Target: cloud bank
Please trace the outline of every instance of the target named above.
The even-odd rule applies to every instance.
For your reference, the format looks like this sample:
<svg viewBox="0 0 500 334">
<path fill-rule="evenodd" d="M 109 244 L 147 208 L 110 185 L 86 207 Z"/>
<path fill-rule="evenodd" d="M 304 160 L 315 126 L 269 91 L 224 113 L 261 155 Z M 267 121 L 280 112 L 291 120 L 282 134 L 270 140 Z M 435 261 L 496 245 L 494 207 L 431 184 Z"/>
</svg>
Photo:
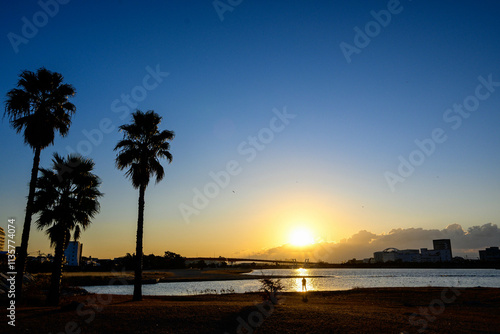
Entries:
<svg viewBox="0 0 500 334">
<path fill-rule="evenodd" d="M 435 229 L 410 228 L 404 229 L 400 228 L 394 229 L 387 233 L 377 234 L 364 230 L 360 231 L 348 238 L 336 243 L 330 242 L 321 242 L 310 246 L 299 248 L 287 244 L 257 252 L 243 252 L 237 255 L 250 258 L 267 259 L 295 259 L 300 262 L 307 258 L 312 262 L 323 261 L 337 263 L 354 258 L 361 259 L 372 257 L 374 252 L 383 250 L 390 247 L 401 249 L 417 249 L 424 248 L 433 249 L 432 239 L 451 239 L 453 256 L 459 256 L 474 259 L 479 257 L 478 250 L 493 246 L 500 246 L 500 230 L 496 224 L 487 223 L 481 226 L 473 226 L 465 230 L 458 224 L 452 224 L 441 230 Z"/>
</svg>

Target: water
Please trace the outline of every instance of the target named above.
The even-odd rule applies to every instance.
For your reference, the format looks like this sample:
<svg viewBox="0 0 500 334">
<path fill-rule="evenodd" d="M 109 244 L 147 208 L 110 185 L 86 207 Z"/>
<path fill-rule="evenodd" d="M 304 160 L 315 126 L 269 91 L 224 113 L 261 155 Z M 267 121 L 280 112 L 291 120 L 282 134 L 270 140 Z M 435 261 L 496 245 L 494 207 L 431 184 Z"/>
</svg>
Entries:
<svg viewBox="0 0 500 334">
<path fill-rule="evenodd" d="M 500 270 L 490 269 L 268 269 L 264 270 L 256 270 L 251 274 L 262 274 L 270 277 L 277 276 L 296 276 L 292 278 L 285 278 L 281 279 L 287 291 L 301 291 L 302 285 L 302 276 L 306 277 L 308 291 L 315 291 L 347 290 L 358 287 L 425 287 L 429 286 L 464 287 L 493 287 L 500 288 Z M 227 293 L 232 292 L 241 293 L 258 291 L 260 284 L 259 280 L 250 279 L 248 280 L 189 282 L 161 283 L 149 285 L 143 285 L 143 295 L 169 295 L 174 296 L 213 293 Z M 95 293 L 133 295 L 133 285 L 112 285 L 110 286 L 88 286 L 84 287 L 88 292 Z"/>
</svg>

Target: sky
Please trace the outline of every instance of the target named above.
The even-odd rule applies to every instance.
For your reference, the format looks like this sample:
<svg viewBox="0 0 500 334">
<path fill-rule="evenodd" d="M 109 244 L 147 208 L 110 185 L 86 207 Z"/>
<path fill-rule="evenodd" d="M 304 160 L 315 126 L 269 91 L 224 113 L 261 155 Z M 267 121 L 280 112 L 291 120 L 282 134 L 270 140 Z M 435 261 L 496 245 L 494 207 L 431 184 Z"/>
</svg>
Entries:
<svg viewBox="0 0 500 334">
<path fill-rule="evenodd" d="M 161 255 L 168 250 L 187 256 L 217 256 L 306 257 L 334 261 L 371 257 L 373 252 L 387 248 L 432 248 L 432 238 L 450 236 L 455 255 L 478 257 L 477 249 L 500 245 L 500 168 L 500 109 L 500 23 L 497 18 L 500 6 L 496 1 L 348 1 L 129 1 L 32 0 L 1 3 L 0 98 L 5 106 L 6 93 L 16 86 L 20 72 L 45 67 L 62 75 L 78 92 L 70 101 L 77 106 L 69 134 L 42 151 L 40 167 L 50 168 L 53 153 L 79 153 L 95 161 L 95 172 L 102 180 L 101 210 L 81 237 L 84 256 L 112 258 L 135 252 L 138 192 L 114 163 L 114 146 L 122 137 L 117 127 L 130 122 L 133 110 L 154 110 L 163 117 L 160 128 L 175 131 L 176 137 L 171 143 L 172 163 L 165 166 L 165 180 L 146 189 L 144 253 Z M 20 244 L 33 152 L 3 118 L 0 133 L 0 226 L 6 227 L 8 218 L 16 218 L 16 241 Z M 31 228 L 29 253 L 52 253 L 45 232 Z M 321 255 L 306 255 L 304 249 L 290 244 L 298 231 L 315 242 L 307 249 L 329 249 Z"/>
</svg>

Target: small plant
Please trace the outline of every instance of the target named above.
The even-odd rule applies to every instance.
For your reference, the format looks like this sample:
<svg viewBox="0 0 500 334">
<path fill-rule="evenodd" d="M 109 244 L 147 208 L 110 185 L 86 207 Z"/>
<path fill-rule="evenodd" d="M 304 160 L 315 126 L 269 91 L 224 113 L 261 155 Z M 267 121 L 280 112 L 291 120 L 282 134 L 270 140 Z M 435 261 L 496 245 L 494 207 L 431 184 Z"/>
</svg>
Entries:
<svg viewBox="0 0 500 334">
<path fill-rule="evenodd" d="M 227 289 L 219 289 L 221 290 L 206 288 L 208 289 L 200 290 L 195 290 L 197 289 L 192 290 L 186 289 L 186 294 L 189 295 L 195 295 L 214 294 L 221 294 L 219 295 L 226 294 L 234 294 L 235 292 L 234 288 L 231 287 Z"/>
<path fill-rule="evenodd" d="M 259 290 L 260 291 L 262 292 L 262 297 L 264 301 L 270 301 L 274 304 L 276 304 L 278 300 L 277 296 L 280 292 L 284 290 L 285 288 L 280 279 L 263 278 L 259 280 L 261 282 L 261 286 Z"/>
</svg>

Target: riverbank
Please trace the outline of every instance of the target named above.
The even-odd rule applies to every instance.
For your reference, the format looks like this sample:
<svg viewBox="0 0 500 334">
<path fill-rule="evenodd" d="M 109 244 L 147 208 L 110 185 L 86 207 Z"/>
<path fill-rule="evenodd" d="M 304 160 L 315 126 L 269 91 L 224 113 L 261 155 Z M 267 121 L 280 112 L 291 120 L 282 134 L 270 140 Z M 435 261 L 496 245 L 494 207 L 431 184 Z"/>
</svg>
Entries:
<svg viewBox="0 0 500 334">
<path fill-rule="evenodd" d="M 147 270 L 143 272 L 143 284 L 148 284 L 160 282 L 185 282 L 208 281 L 246 280 L 255 279 L 259 279 L 267 276 L 258 274 L 258 271 L 250 275 L 251 269 L 210 269 L 205 269 L 207 270 L 191 269 L 155 270 Z M 83 286 L 108 285 L 112 282 L 118 282 L 121 284 L 133 284 L 134 271 L 123 271 L 121 272 L 63 272 L 63 284 L 69 286 Z M 287 275 L 277 275 L 272 278 L 280 278 L 297 277 Z M 48 277 L 51 274 L 37 274 Z M 308 276 L 311 277 L 321 277 L 319 276 Z"/>
<path fill-rule="evenodd" d="M 140 333 L 237 333 L 238 328 L 243 334 L 256 329 L 262 333 L 417 333 L 420 329 L 428 333 L 500 333 L 500 289 L 490 288 L 372 288 L 325 292 L 309 292 L 305 303 L 302 293 L 283 293 L 277 305 L 263 303 L 258 293 L 170 297 L 148 296 L 139 302 L 133 302 L 131 296 L 105 295 L 93 295 L 65 297 L 60 307 L 18 307 L 16 311 L 16 331 L 24 333 Z M 5 309 L 2 308 L 1 317 L 6 320 Z"/>
</svg>

